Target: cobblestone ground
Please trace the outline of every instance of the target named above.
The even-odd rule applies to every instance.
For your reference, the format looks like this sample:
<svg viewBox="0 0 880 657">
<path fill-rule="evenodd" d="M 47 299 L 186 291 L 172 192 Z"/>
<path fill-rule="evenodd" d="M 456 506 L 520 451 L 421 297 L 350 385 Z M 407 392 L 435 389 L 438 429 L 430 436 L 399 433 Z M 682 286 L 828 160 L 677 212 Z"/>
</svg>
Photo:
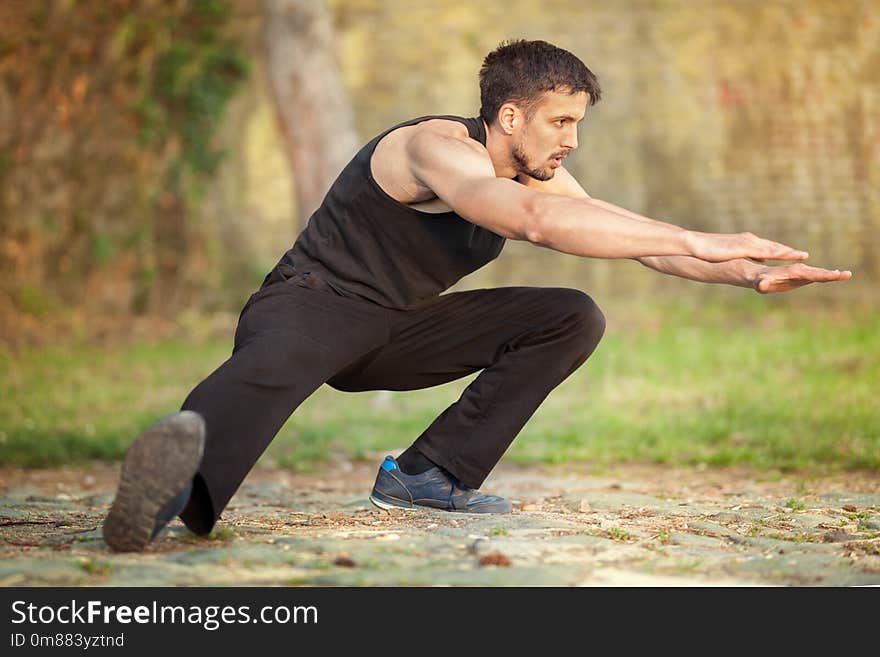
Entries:
<svg viewBox="0 0 880 657">
<path fill-rule="evenodd" d="M 514 513 L 504 516 L 377 510 L 366 500 L 376 465 L 341 463 L 311 476 L 266 467 L 256 469 L 230 504 L 212 537 L 196 539 L 176 521 L 144 554 L 112 554 L 101 539 L 100 526 L 115 490 L 117 467 L 99 464 L 86 469 L 20 470 L 0 467 L 0 584 L 7 586 L 309 585 L 328 586 L 468 585 L 472 586 L 753 585 L 880 585 L 880 474 L 854 473 L 822 477 L 734 470 L 692 470 L 650 466 L 623 466 L 591 472 L 586 467 L 497 467 L 482 489 L 514 500 Z"/>
</svg>

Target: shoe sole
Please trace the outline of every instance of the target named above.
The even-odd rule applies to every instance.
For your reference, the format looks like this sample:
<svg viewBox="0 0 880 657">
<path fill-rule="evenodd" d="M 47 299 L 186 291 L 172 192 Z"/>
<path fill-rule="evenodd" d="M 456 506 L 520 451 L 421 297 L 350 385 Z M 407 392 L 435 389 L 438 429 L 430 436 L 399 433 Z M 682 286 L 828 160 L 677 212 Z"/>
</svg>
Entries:
<svg viewBox="0 0 880 657">
<path fill-rule="evenodd" d="M 369 497 L 370 502 L 382 510 L 404 510 L 417 511 L 421 510 L 442 511 L 446 510 L 434 507 L 421 506 L 405 503 L 402 500 L 400 504 L 397 504 L 380 499 L 371 494 Z"/>
<path fill-rule="evenodd" d="M 182 411 L 161 420 L 141 435 L 130 447 L 123 462 L 118 490 L 102 529 L 105 541 L 112 550 L 120 552 L 142 551 L 152 539 L 158 515 L 184 488 L 197 472 L 204 451 L 205 437 L 205 423 L 200 415 L 191 411 Z"/>
<path fill-rule="evenodd" d="M 504 510 L 492 511 L 457 511 L 453 509 L 447 509 L 411 504 L 401 500 L 399 504 L 381 499 L 372 494 L 368 498 L 372 504 L 385 511 L 396 510 L 425 511 L 432 511 L 456 513 L 464 513 L 476 515 L 489 514 L 504 514 L 512 512 L 512 508 L 508 508 Z"/>
</svg>

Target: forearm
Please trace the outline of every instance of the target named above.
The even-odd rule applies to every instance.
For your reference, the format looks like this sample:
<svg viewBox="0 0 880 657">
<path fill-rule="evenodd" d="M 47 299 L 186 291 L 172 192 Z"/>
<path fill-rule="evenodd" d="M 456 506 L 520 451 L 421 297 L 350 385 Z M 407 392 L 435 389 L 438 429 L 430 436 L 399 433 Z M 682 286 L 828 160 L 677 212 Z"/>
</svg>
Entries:
<svg viewBox="0 0 880 657">
<path fill-rule="evenodd" d="M 574 198 L 531 190 L 508 179 L 475 177 L 456 180 L 445 185 L 442 180 L 431 184 L 441 188 L 438 196 L 462 217 L 507 238 L 525 240 L 560 252 L 579 256 L 602 258 L 636 258 L 650 256 L 691 256 L 709 262 L 722 262 L 741 258 L 795 260 L 804 260 L 808 254 L 783 244 L 764 239 L 750 233 L 726 234 L 702 233 L 651 219 L 590 198 Z"/>
<path fill-rule="evenodd" d="M 629 212 L 623 213 L 621 208 L 593 199 L 575 199 L 541 193 L 535 213 L 537 219 L 534 224 L 536 228 L 529 237 L 532 242 L 558 251 L 575 255 L 602 258 L 634 258 L 646 256 L 691 255 L 690 232 L 678 226 L 661 222 Z"/>
<path fill-rule="evenodd" d="M 657 224 L 673 228 L 682 229 L 681 227 L 644 216 L 617 205 L 608 202 L 603 200 L 590 197 L 591 202 L 601 207 L 634 220 L 648 223 Z"/>
<path fill-rule="evenodd" d="M 635 258 L 640 263 L 662 273 L 700 282 L 711 283 L 719 283 L 755 289 L 758 274 L 767 268 L 766 267 L 745 259 L 739 259 L 718 263 L 712 263 L 688 256 L 662 256 L 658 257 L 648 256 Z"/>
<path fill-rule="evenodd" d="M 762 267 L 747 259 L 739 259 L 718 263 L 711 263 L 697 258 L 686 256 L 644 256 L 635 258 L 640 263 L 662 273 L 673 275 L 695 281 L 709 283 L 719 283 L 745 287 L 754 287 L 755 277 Z M 670 226 L 615 205 L 599 199 L 593 199 L 595 203 L 636 220 Z"/>
<path fill-rule="evenodd" d="M 767 268 L 746 259 L 739 259 L 718 263 L 711 263 L 697 258 L 686 256 L 645 256 L 634 258 L 644 265 L 662 273 L 700 282 L 726 284 L 754 289 L 758 274 Z M 602 200 L 592 199 L 595 203 L 636 220 L 654 223 L 661 223 Z"/>
</svg>

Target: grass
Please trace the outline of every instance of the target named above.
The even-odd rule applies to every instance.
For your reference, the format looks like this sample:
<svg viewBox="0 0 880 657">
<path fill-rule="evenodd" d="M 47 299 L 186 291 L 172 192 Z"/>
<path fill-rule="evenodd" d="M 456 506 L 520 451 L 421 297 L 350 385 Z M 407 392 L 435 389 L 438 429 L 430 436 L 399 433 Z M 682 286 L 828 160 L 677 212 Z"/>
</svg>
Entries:
<svg viewBox="0 0 880 657">
<path fill-rule="evenodd" d="M 88 574 L 102 577 L 108 575 L 112 572 L 113 568 L 112 563 L 101 561 L 85 558 L 76 562 L 82 570 Z"/>
<path fill-rule="evenodd" d="M 228 541 L 238 537 L 237 533 L 233 528 L 223 527 L 225 528 L 215 529 L 206 535 L 184 534 L 177 538 L 184 542 L 197 544 L 199 543 L 217 541 Z"/>
<path fill-rule="evenodd" d="M 605 339 L 587 363 L 552 393 L 518 437 L 505 458 L 520 463 L 581 461 L 599 465 L 627 461 L 675 464 L 744 465 L 767 469 L 834 468 L 880 468 L 880 406 L 876 402 L 880 372 L 880 314 L 864 311 L 832 318 L 820 310 L 754 305 L 735 308 L 644 307 L 643 315 L 609 312 Z M 36 466 L 121 457 L 132 438 L 157 419 L 178 409 L 187 392 L 229 355 L 230 340 L 215 340 L 194 344 L 178 341 L 110 347 L 56 347 L 12 353 L 0 351 L 0 463 Z M 324 386 L 296 411 L 268 450 L 267 457 L 282 465 L 308 471 L 333 458 L 369 459 L 404 448 L 447 406 L 455 401 L 472 377 L 432 389 L 406 393 L 387 392 L 341 393 Z"/>
</svg>

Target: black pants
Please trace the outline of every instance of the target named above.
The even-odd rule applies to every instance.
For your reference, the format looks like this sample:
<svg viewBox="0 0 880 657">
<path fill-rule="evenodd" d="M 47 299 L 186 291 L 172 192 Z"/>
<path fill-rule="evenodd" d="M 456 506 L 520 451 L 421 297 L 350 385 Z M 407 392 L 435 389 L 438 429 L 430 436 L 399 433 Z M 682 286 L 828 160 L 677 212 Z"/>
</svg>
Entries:
<svg viewBox="0 0 880 657">
<path fill-rule="evenodd" d="M 246 304 L 236 330 L 233 355 L 190 393 L 182 408 L 199 412 L 207 423 L 206 449 L 191 499 L 181 518 L 194 532 L 208 533 L 248 472 L 294 410 L 324 382 L 342 391 L 415 390 L 438 385 L 483 370 L 455 403 L 448 408 L 415 440 L 418 450 L 471 487 L 478 488 L 548 393 L 584 362 L 595 349 L 604 332 L 605 318 L 590 296 L 573 289 L 514 287 L 449 293 L 408 310 L 391 310 L 366 301 L 339 296 L 327 284 L 307 274 L 278 273 L 277 268 Z"/>
</svg>

